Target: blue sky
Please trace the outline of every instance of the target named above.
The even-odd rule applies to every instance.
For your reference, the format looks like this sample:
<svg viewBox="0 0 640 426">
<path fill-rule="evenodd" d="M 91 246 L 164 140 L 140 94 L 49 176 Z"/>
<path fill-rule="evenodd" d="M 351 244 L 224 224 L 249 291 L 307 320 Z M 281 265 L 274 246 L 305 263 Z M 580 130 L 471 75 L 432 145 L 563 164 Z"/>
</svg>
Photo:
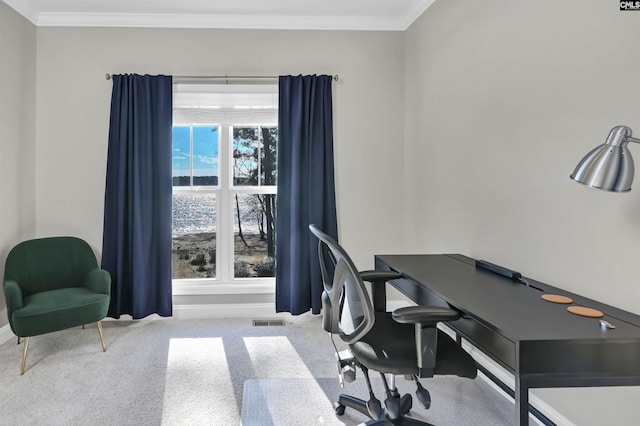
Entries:
<svg viewBox="0 0 640 426">
<path fill-rule="evenodd" d="M 193 176 L 218 176 L 218 139 L 219 133 L 217 127 L 207 126 L 193 126 Z M 173 176 L 189 176 L 190 172 L 190 130 L 189 126 L 173 126 L 173 153 L 172 158 Z"/>
</svg>

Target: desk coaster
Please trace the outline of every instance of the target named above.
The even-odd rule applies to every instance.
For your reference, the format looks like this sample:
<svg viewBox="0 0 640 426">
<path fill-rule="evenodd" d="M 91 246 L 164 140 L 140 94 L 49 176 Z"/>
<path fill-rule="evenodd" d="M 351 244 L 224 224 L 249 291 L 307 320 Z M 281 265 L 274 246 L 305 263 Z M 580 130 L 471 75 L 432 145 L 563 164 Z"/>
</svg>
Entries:
<svg viewBox="0 0 640 426">
<path fill-rule="evenodd" d="M 554 303 L 565 304 L 569 304 L 573 302 L 574 301 L 570 298 L 565 296 L 553 294 L 543 294 L 541 297 L 543 300 Z"/>
<path fill-rule="evenodd" d="M 570 312 L 577 315 L 594 318 L 599 318 L 604 316 L 604 315 L 601 311 L 591 308 L 584 307 L 578 306 L 571 306 L 566 309 Z"/>
</svg>

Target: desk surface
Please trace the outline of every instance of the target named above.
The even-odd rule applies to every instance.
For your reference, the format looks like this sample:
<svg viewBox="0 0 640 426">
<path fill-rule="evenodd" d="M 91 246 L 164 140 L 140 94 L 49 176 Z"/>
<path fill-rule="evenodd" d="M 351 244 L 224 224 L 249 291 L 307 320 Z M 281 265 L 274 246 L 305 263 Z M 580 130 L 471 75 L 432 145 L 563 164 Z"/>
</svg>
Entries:
<svg viewBox="0 0 640 426">
<path fill-rule="evenodd" d="M 640 379 L 640 316 L 583 297 L 528 278 L 530 287 L 483 269 L 476 268 L 474 259 L 461 255 L 376 255 L 376 268 L 393 270 L 402 274 L 404 278 L 391 283 L 417 304 L 434 304 L 439 301 L 462 312 L 465 318 L 448 324 L 457 332 L 513 373 L 522 374 L 556 374 L 578 386 L 591 386 L 590 381 L 581 383 L 580 379 L 590 375 L 622 376 Z M 548 302 L 540 298 L 543 293 L 559 294 L 573 298 L 573 304 L 597 309 L 605 313 L 604 319 L 614 325 L 615 329 L 601 328 L 599 319 L 579 316 L 567 311 L 567 305 Z"/>
<path fill-rule="evenodd" d="M 528 389 L 533 388 L 594 386 L 640 386 L 640 316 L 525 277 L 531 287 L 483 269 L 476 268 L 474 259 L 461 255 L 379 255 L 375 257 L 376 269 L 400 272 L 403 277 L 390 283 L 417 304 L 449 306 L 463 313 L 463 318 L 448 324 L 456 333 L 515 375 L 516 424 L 523 425 L 528 424 Z M 600 326 L 600 319 L 578 316 L 567 311 L 567 304 L 558 304 L 545 301 L 540 296 L 545 293 L 564 295 L 574 299 L 573 304 L 598 309 L 605 314 L 603 319 L 614 325 L 616 329 L 605 329 Z"/>
<path fill-rule="evenodd" d="M 476 268 L 473 259 L 460 255 L 384 255 L 378 257 L 404 276 L 424 285 L 450 304 L 467 315 L 473 317 L 488 327 L 513 341 L 524 341 L 569 339 L 624 339 L 633 338 L 640 339 L 640 316 L 609 306 L 528 278 L 526 278 L 533 288 L 485 270 Z M 568 312 L 566 308 L 572 305 L 586 306 L 600 310 L 605 314 L 603 318 L 617 327 L 614 329 L 604 329 L 600 327 L 599 319 L 583 317 Z M 570 297 L 575 301 L 570 305 L 547 302 L 540 298 L 544 293 L 558 294 Z M 534 287 L 542 288 L 543 292 Z"/>
</svg>

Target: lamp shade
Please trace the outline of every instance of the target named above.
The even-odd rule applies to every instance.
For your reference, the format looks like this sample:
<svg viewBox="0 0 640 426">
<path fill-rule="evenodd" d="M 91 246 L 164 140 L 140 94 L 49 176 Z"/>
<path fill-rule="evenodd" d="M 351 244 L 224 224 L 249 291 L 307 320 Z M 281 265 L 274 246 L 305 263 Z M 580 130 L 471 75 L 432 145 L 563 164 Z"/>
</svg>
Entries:
<svg viewBox="0 0 640 426">
<path fill-rule="evenodd" d="M 632 133 L 630 128 L 623 126 L 617 126 L 611 130 L 605 143 L 597 147 L 587 154 L 578 164 L 570 177 L 577 182 L 594 188 L 616 192 L 625 192 L 630 190 L 634 174 L 634 163 L 627 146 Z"/>
</svg>

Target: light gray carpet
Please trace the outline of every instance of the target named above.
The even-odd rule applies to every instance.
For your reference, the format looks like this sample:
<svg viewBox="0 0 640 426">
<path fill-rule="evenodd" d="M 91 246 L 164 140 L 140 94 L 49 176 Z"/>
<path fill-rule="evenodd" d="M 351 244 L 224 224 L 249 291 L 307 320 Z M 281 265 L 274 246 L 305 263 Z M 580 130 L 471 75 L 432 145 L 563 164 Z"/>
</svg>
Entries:
<svg viewBox="0 0 640 426">
<path fill-rule="evenodd" d="M 101 351 L 96 325 L 32 337 L 24 376 L 19 375 L 22 346 L 12 339 L 0 346 L 0 425 L 240 425 L 242 410 L 245 425 L 270 425 L 357 424 L 365 418 L 347 414 L 337 421 L 330 403 L 341 392 L 336 376 L 333 348 L 318 316 L 284 316 L 286 326 L 254 327 L 249 319 L 207 320 L 108 321 L 103 323 L 107 352 Z M 438 386 L 454 400 L 476 401 L 481 410 L 499 414 L 506 407 L 509 420 L 514 406 L 479 380 L 465 382 L 480 389 L 480 394 L 468 394 L 456 385 Z M 460 404 L 452 406 L 436 399 L 436 386 L 426 381 L 435 401 L 428 415 L 449 410 L 457 411 Z M 277 407 L 296 406 L 296 414 L 290 414 Z M 365 386 L 362 379 L 349 385 L 350 394 L 354 386 Z M 477 415 L 475 404 L 466 411 Z M 492 425 L 511 424 L 502 420 Z"/>
</svg>

